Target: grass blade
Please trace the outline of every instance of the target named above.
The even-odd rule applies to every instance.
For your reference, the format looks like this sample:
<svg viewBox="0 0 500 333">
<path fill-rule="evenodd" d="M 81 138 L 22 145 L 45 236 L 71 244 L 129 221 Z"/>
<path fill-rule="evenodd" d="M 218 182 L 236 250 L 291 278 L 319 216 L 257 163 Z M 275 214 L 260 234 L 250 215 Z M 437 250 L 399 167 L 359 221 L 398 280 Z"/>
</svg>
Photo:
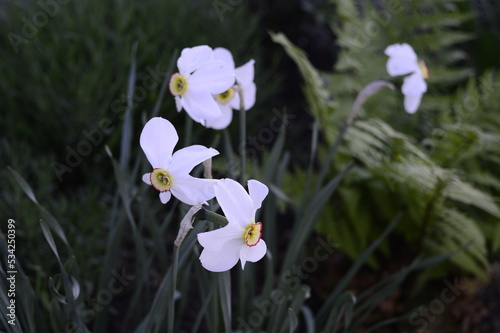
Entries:
<svg viewBox="0 0 500 333">
<path fill-rule="evenodd" d="M 353 265 L 337 285 L 337 286 L 332 293 L 325 302 L 317 316 L 318 320 L 324 320 L 327 312 L 332 306 L 336 300 L 337 296 L 346 288 L 349 282 L 359 270 L 367 259 L 373 252 L 382 242 L 394 229 L 401 219 L 401 214 L 398 214 L 384 231 L 381 236 L 372 243 L 370 245 L 354 263 Z"/>
</svg>

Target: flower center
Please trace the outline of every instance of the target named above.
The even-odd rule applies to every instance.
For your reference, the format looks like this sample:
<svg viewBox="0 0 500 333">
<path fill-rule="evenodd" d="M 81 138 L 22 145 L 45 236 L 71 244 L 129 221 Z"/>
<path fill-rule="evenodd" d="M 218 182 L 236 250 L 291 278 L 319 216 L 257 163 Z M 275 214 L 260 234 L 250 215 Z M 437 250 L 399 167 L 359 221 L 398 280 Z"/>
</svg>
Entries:
<svg viewBox="0 0 500 333">
<path fill-rule="evenodd" d="M 262 235 L 262 225 L 261 221 L 256 223 L 251 223 L 245 230 L 243 237 L 246 244 L 251 247 L 257 245 L 257 244 L 260 240 Z"/>
<path fill-rule="evenodd" d="M 228 90 L 222 93 L 216 95 L 215 97 L 219 103 L 220 102 L 221 104 L 225 104 L 232 100 L 232 99 L 234 95 L 234 89 L 230 88 Z"/>
<path fill-rule="evenodd" d="M 158 168 L 156 168 L 151 172 L 150 177 L 151 183 L 153 187 L 157 190 L 161 192 L 169 191 L 172 186 L 172 178 L 170 174 L 164 169 Z"/>
<path fill-rule="evenodd" d="M 188 87 L 186 78 L 181 75 L 178 73 L 174 73 L 171 77 L 169 85 L 169 89 L 172 95 L 175 96 L 182 95 L 186 92 L 187 88 Z"/>
<path fill-rule="evenodd" d="M 419 67 L 422 74 L 422 76 L 424 79 L 428 79 L 429 77 L 429 72 L 427 67 L 424 61 L 422 60 L 420 60 L 418 64 L 419 64 Z"/>
</svg>

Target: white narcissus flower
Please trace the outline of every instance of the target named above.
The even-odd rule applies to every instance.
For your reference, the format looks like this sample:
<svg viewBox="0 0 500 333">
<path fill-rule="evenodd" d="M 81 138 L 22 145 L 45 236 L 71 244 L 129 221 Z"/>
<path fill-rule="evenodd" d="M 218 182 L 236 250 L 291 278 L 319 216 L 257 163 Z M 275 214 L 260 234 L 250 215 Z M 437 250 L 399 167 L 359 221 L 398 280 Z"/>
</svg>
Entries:
<svg viewBox="0 0 500 333">
<path fill-rule="evenodd" d="M 170 199 L 172 195 L 181 201 L 189 205 L 194 205 L 198 203 L 203 203 L 211 199 L 215 196 L 214 187 L 217 181 L 212 179 L 201 179 L 193 177 L 189 174 L 195 166 L 212 157 L 219 154 L 217 150 L 199 145 L 194 145 L 183 148 L 173 153 L 174 148 L 179 139 L 176 131 L 173 125 L 167 120 L 160 117 L 155 117 L 147 122 L 142 131 L 140 138 L 140 144 L 148 160 L 153 167 L 153 171 L 143 175 L 142 180 L 149 185 L 151 185 L 160 192 L 159 196 L 162 203 L 167 203 Z"/>
<path fill-rule="evenodd" d="M 386 65 L 387 71 L 391 76 L 408 75 L 404 79 L 402 87 L 402 92 L 405 96 L 404 101 L 404 105 L 406 112 L 412 114 L 416 112 L 421 101 L 422 96 L 427 90 L 427 85 L 425 81 L 428 76 L 427 68 L 423 62 L 419 63 L 417 56 L 411 46 L 405 43 L 401 44 L 394 44 L 387 47 L 384 52 L 389 58 Z"/>
<path fill-rule="evenodd" d="M 170 80 L 169 87 L 170 91 L 175 98 L 177 110 L 180 111 L 184 108 L 191 118 L 196 121 L 203 124 L 205 120 L 215 119 L 221 117 L 221 112 L 217 104 L 213 99 L 212 95 L 222 93 L 229 89 L 235 82 L 234 68 L 231 67 L 223 61 L 214 59 L 212 49 L 205 45 L 183 49 L 177 63 L 179 72 L 172 75 Z"/>
<path fill-rule="evenodd" d="M 225 227 L 210 231 L 198 234 L 198 241 L 204 248 L 200 256 L 200 260 L 204 268 L 210 271 L 217 272 L 227 271 L 236 265 L 239 259 L 243 270 L 247 261 L 255 262 L 261 259 L 265 254 L 267 250 L 266 243 L 261 239 L 262 227 L 262 222 L 255 222 L 255 216 L 256 212 L 261 206 L 262 202 L 269 192 L 267 186 L 255 180 L 249 180 L 248 185 L 249 193 L 236 181 L 229 179 L 222 179 L 216 184 L 215 189 L 216 198 L 222 209 L 229 223 Z"/>
<path fill-rule="evenodd" d="M 207 120 L 205 126 L 219 130 L 227 127 L 231 123 L 233 115 L 233 110 L 239 110 L 241 102 L 238 90 L 241 90 L 243 97 L 243 104 L 245 111 L 251 108 L 255 104 L 256 94 L 256 86 L 254 82 L 254 65 L 255 61 L 252 59 L 245 64 L 235 69 L 234 61 L 231 52 L 224 48 L 216 48 L 214 51 L 214 58 L 223 61 L 234 70 L 236 77 L 236 82 L 235 86 L 231 87 L 227 90 L 221 93 L 214 95 L 214 97 L 223 115 L 217 119 Z"/>
</svg>

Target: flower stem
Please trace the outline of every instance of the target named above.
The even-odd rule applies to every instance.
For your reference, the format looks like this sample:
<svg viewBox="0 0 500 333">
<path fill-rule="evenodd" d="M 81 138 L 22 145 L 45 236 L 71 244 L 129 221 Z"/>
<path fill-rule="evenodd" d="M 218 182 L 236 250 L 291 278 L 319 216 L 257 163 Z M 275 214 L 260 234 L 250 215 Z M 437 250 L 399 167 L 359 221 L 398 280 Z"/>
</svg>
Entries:
<svg viewBox="0 0 500 333">
<path fill-rule="evenodd" d="M 190 116 L 186 113 L 184 140 L 184 146 L 186 147 L 190 145 L 191 143 L 192 131 L 192 127 L 193 121 Z"/>
<path fill-rule="evenodd" d="M 174 245 L 173 258 L 173 263 L 171 281 L 171 292 L 169 301 L 170 303 L 168 309 L 168 333 L 174 333 L 174 326 L 175 304 L 175 294 L 177 275 L 178 268 L 179 252 L 179 247 Z"/>
<path fill-rule="evenodd" d="M 227 161 L 228 167 L 228 171 L 230 178 L 235 179 L 236 179 L 235 164 L 235 163 L 232 146 L 230 137 L 228 132 L 227 129 L 223 129 L 224 150 Z"/>
<path fill-rule="evenodd" d="M 240 182 L 242 186 L 245 186 L 246 178 L 246 113 L 244 105 L 243 92 L 240 88 L 238 91 L 240 99 L 240 106 L 239 110 L 240 116 L 240 146 L 238 147 L 240 155 Z"/>
</svg>

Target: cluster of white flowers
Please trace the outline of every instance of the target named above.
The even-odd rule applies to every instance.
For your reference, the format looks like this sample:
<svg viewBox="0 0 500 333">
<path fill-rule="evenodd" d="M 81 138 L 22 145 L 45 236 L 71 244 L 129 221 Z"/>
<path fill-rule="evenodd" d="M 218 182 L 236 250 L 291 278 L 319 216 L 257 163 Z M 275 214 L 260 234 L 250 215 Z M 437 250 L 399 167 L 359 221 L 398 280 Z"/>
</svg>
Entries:
<svg viewBox="0 0 500 333">
<path fill-rule="evenodd" d="M 194 145 L 172 152 L 179 139 L 175 128 L 169 121 L 157 116 L 147 122 L 140 136 L 140 144 L 153 170 L 143 175 L 143 181 L 157 190 L 162 203 L 166 204 L 173 196 L 185 203 L 193 206 L 189 220 L 195 210 L 215 197 L 226 217 L 228 224 L 222 228 L 198 234 L 198 241 L 204 248 L 200 256 L 201 263 L 207 270 L 218 272 L 229 270 L 240 260 L 243 269 L 247 261 L 256 262 L 264 256 L 267 250 L 266 243 L 261 239 L 263 223 L 255 221 L 255 216 L 268 192 L 267 186 L 255 180 L 248 181 L 249 193 L 236 181 L 229 179 L 214 180 L 193 177 L 189 174 L 195 166 L 219 154 L 217 150 L 199 145 Z M 213 49 L 205 45 L 183 49 L 177 62 L 178 72 L 171 75 L 169 87 L 176 103 L 177 111 L 184 109 L 192 119 L 209 128 L 218 129 L 226 128 L 231 122 L 233 110 L 244 112 L 255 104 L 256 87 L 254 83 L 254 59 L 236 69 L 232 55 L 227 49 L 219 48 Z M 412 47 L 407 44 L 395 44 L 385 48 L 385 54 L 389 56 L 387 63 L 387 71 L 392 76 L 407 75 L 402 86 L 402 91 L 405 96 L 404 105 L 408 113 L 415 113 L 427 86 L 424 80 L 427 76 L 427 69 L 420 64 Z M 182 227 L 189 230 L 190 225 Z"/>
<path fill-rule="evenodd" d="M 232 120 L 232 109 L 238 109 L 243 105 L 244 110 L 250 109 L 255 103 L 256 88 L 254 82 L 254 59 L 236 69 L 232 55 L 227 49 L 221 48 L 212 49 L 204 45 L 183 49 L 177 62 L 178 72 L 171 76 L 169 88 L 176 101 L 177 111 L 184 109 L 193 120 L 211 128 L 218 129 L 226 128 Z M 241 104 L 240 96 L 244 96 Z"/>
<path fill-rule="evenodd" d="M 156 117 L 149 120 L 143 128 L 140 138 L 140 144 L 153 170 L 143 175 L 142 180 L 157 190 L 162 203 L 166 204 L 173 196 L 185 204 L 199 207 L 215 197 L 226 216 L 228 224 L 222 228 L 198 234 L 198 240 L 204 248 L 200 257 L 201 264 L 208 270 L 218 272 L 232 269 L 240 259 L 243 269 L 247 261 L 256 262 L 264 256 L 267 250 L 265 242 L 261 240 L 262 222 L 255 222 L 255 213 L 268 193 L 267 186 L 255 180 L 248 180 L 249 195 L 239 183 L 230 179 L 217 180 L 196 178 L 189 174 L 195 166 L 219 154 L 217 150 L 200 145 L 194 145 L 180 149 L 174 153 L 174 149 L 179 139 L 175 128 L 170 121 L 160 117 Z M 233 57 L 229 51 L 223 48 L 212 49 L 206 45 L 183 49 L 177 62 L 178 72 L 171 75 L 169 87 L 175 99 L 178 112 L 184 109 L 191 118 L 209 128 L 222 129 L 231 124 L 233 108 L 244 112 L 252 107 L 255 102 L 256 88 L 254 82 L 254 60 L 249 61 L 239 68 L 235 68 Z"/>
</svg>

